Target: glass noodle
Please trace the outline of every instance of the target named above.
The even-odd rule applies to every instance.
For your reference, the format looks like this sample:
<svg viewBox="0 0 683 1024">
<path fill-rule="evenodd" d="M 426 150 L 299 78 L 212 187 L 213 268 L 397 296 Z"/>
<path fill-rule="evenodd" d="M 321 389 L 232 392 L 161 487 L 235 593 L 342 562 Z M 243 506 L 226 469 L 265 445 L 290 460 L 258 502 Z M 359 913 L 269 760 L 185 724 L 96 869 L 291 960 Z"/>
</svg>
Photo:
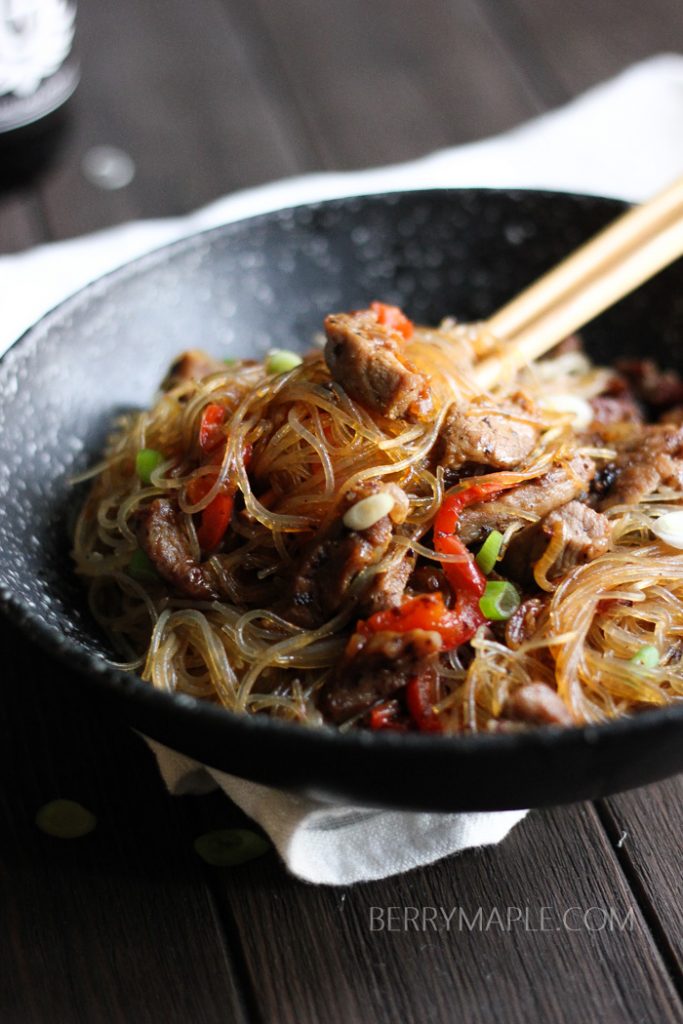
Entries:
<svg viewBox="0 0 683 1024">
<path fill-rule="evenodd" d="M 184 380 L 158 396 L 151 409 L 121 418 L 109 440 L 105 458 L 91 471 L 92 485 L 76 525 L 73 550 L 77 571 L 87 582 L 91 612 L 109 635 L 119 661 L 159 689 L 214 701 L 232 711 L 265 713 L 317 727 L 322 721 L 315 697 L 342 658 L 358 614 L 354 607 L 372 579 L 411 552 L 438 566 L 459 556 L 436 556 L 430 529 L 445 495 L 459 489 L 429 460 L 450 402 L 468 403 L 478 394 L 466 372 L 473 355 L 468 340 L 449 323 L 442 329 L 417 329 L 405 353 L 430 378 L 437 413 L 418 424 L 387 419 L 358 405 L 331 379 L 321 354 L 315 352 L 289 373 L 269 376 L 262 364 L 240 361 L 199 380 Z M 550 598 L 532 636 L 515 649 L 485 626 L 478 631 L 465 658 L 453 653 L 438 680 L 437 706 L 447 729 L 477 731 L 492 727 L 513 690 L 531 682 L 549 682 L 557 691 L 576 722 L 603 721 L 645 706 L 660 706 L 683 698 L 683 556 L 652 538 L 649 528 L 659 514 L 678 505 L 682 494 L 657 492 L 640 505 L 610 509 L 612 540 L 609 551 L 554 582 L 546 574 L 564 543 L 559 535 L 535 568 L 536 584 Z M 332 524 L 346 495 L 369 479 L 397 485 L 409 499 L 408 512 L 380 561 L 356 574 L 337 613 L 317 629 L 294 626 L 281 614 L 283 593 L 312 537 Z M 134 577 L 128 569 L 138 545 L 139 515 L 155 498 L 171 495 L 177 501 L 193 559 L 201 560 L 196 516 L 211 504 L 228 482 L 238 492 L 228 540 L 208 560 L 225 596 L 220 600 L 185 599 L 151 572 L 147 578 Z M 510 483 L 537 479 L 552 464 L 566 465 L 582 449 L 569 417 L 534 404 L 549 385 L 589 399 L 603 387 L 605 371 L 594 368 L 582 354 L 568 353 L 529 369 L 507 390 L 522 391 L 532 410 L 527 418 L 541 429 L 538 445 L 518 472 L 488 473 L 484 479 Z M 199 465 L 197 443 L 202 415 L 212 402 L 227 410 L 224 448 L 215 462 Z M 145 447 L 167 454 L 144 484 L 134 472 L 136 453 Z M 630 660 L 642 646 L 655 643 L 661 654 L 658 666 L 645 668 Z M 499 410 L 507 392 L 499 388 L 477 405 L 473 415 Z M 593 457 L 607 462 L 612 452 L 589 449 Z M 503 553 L 518 525 L 504 532 Z M 502 414 L 519 421 L 526 417 L 518 411 Z"/>
</svg>

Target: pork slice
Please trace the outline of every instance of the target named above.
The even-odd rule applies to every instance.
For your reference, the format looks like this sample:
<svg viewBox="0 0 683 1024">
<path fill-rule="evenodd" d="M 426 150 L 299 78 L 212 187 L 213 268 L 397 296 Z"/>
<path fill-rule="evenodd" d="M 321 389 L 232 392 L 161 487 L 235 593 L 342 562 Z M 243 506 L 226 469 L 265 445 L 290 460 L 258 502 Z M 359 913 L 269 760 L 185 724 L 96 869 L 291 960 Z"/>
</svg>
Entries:
<svg viewBox="0 0 683 1024">
<path fill-rule="evenodd" d="M 408 583 L 409 591 L 419 594 L 428 594 L 441 593 L 445 604 L 450 607 L 453 601 L 453 593 L 442 568 L 432 564 L 428 563 L 418 566 L 413 572 Z"/>
<path fill-rule="evenodd" d="M 674 405 L 660 416 L 660 423 L 672 424 L 678 426 L 683 425 L 683 405 Z"/>
<path fill-rule="evenodd" d="M 617 368 L 629 382 L 637 397 L 650 406 L 659 409 L 664 409 L 683 402 L 683 378 L 677 370 L 670 369 L 664 370 L 660 369 L 657 363 L 649 359 L 625 359 L 617 362 Z"/>
<path fill-rule="evenodd" d="M 399 486 L 376 479 L 368 479 L 346 493 L 335 519 L 323 534 L 315 537 L 303 551 L 299 564 L 293 575 L 284 604 L 283 616 L 293 623 L 309 629 L 322 624 L 342 607 L 355 577 L 365 568 L 377 564 L 387 552 L 396 526 L 405 521 L 410 505 L 408 497 Z M 410 574 L 412 563 L 408 558 L 371 579 L 364 594 L 358 594 L 359 614 L 368 614 L 398 604 Z M 388 493 L 395 501 L 392 509 L 366 530 L 347 529 L 343 516 L 356 502 L 380 493 Z"/>
<path fill-rule="evenodd" d="M 451 470 L 458 470 L 469 463 L 500 469 L 511 469 L 517 466 L 528 456 L 535 446 L 539 435 L 539 427 L 524 421 L 524 409 L 509 402 L 494 409 L 473 402 L 466 410 L 454 406 L 450 409 L 444 421 L 437 444 L 437 462 Z"/>
<path fill-rule="evenodd" d="M 394 608 L 400 605 L 409 579 L 413 571 L 414 565 L 414 558 L 406 557 L 386 571 L 376 575 L 359 603 L 359 616 L 365 618 L 377 612 Z"/>
<path fill-rule="evenodd" d="M 208 567 L 199 563 L 192 557 L 189 540 L 182 527 L 181 513 L 171 501 L 165 498 L 157 498 L 145 509 L 138 527 L 138 539 L 141 547 L 149 557 L 161 577 L 180 592 L 195 600 L 214 600 L 219 596 Z"/>
<path fill-rule="evenodd" d="M 329 535 L 312 542 L 306 550 L 293 578 L 287 602 L 282 614 L 288 621 L 306 628 L 313 628 L 322 624 L 330 618 L 341 608 L 352 582 L 361 570 L 378 562 L 386 552 L 393 534 L 392 523 L 387 515 L 365 531 L 346 531 L 339 520 Z"/>
<path fill-rule="evenodd" d="M 576 566 L 592 560 L 605 552 L 608 548 L 611 531 L 609 520 L 605 516 L 579 501 L 574 500 L 544 516 L 542 520 L 518 532 L 512 537 L 503 561 L 503 572 L 519 582 L 533 582 L 533 568 L 555 537 L 560 536 L 564 542 L 559 555 L 546 571 L 546 578 L 551 579 L 563 576 Z"/>
<path fill-rule="evenodd" d="M 224 363 L 202 350 L 192 349 L 183 353 L 174 361 L 162 383 L 162 390 L 168 391 L 178 384 L 192 380 L 199 380 L 211 374 L 225 369 Z"/>
<path fill-rule="evenodd" d="M 403 632 L 380 632 L 369 637 L 356 653 L 346 657 L 321 691 L 317 705 L 327 720 L 339 724 L 362 713 L 378 701 L 387 699 L 405 686 L 413 676 L 418 675 L 435 665 L 442 644 L 440 635 L 436 632 L 421 630 Z"/>
<path fill-rule="evenodd" d="M 591 399 L 589 403 L 592 409 L 594 418 L 593 425 L 605 426 L 617 423 L 632 423 L 639 424 L 643 422 L 642 410 L 634 399 L 627 391 L 619 395 L 602 394 Z"/>
<path fill-rule="evenodd" d="M 549 603 L 548 595 L 541 597 L 532 597 L 522 602 L 505 624 L 505 641 L 508 647 L 515 650 L 532 637 L 537 629 Z"/>
<path fill-rule="evenodd" d="M 428 379 L 401 356 L 402 336 L 396 331 L 377 322 L 376 314 L 369 310 L 350 313 L 333 314 L 326 317 L 324 324 L 327 341 L 324 352 L 326 362 L 333 379 L 342 386 L 351 398 L 391 419 L 417 419 L 427 414 L 433 406 Z"/>
<path fill-rule="evenodd" d="M 569 726 L 573 724 L 573 719 L 568 709 L 558 694 L 547 683 L 535 682 L 523 686 L 513 692 L 506 702 L 502 710 L 502 718 L 508 721 L 519 722 L 531 725 L 556 725 Z"/>
<path fill-rule="evenodd" d="M 636 504 L 663 485 L 683 490 L 683 426 L 672 424 L 657 424 L 644 426 L 634 431 L 617 445 L 618 454 L 613 466 L 614 480 L 598 507 L 604 509 L 623 504 Z"/>
<path fill-rule="evenodd" d="M 463 510 L 460 520 L 459 535 L 465 544 L 470 544 L 482 538 L 494 528 L 502 532 L 511 524 L 517 522 L 527 522 L 529 515 L 540 518 L 562 505 L 587 494 L 589 484 L 595 474 L 595 465 L 591 458 L 581 455 L 575 455 L 568 464 L 555 466 L 539 478 L 520 484 L 493 500 L 476 504 Z"/>
</svg>

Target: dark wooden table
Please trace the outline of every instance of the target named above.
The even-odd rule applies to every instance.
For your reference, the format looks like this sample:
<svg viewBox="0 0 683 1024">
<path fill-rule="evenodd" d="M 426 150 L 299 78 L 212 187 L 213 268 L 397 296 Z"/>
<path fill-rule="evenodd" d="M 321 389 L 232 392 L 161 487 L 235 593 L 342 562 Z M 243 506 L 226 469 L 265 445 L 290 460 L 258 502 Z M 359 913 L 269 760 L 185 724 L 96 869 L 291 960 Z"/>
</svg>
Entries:
<svg viewBox="0 0 683 1024">
<path fill-rule="evenodd" d="M 2 623 L 3 675 L 0 702 L 0 1020 L 5 1024 L 93 1022 L 387 1022 L 666 1022 L 682 1020 L 683 896 L 679 855 L 683 820 L 681 779 L 591 804 L 532 813 L 499 848 L 467 853 L 395 879 L 344 889 L 311 887 L 289 878 L 273 853 L 234 870 L 207 868 L 192 851 L 193 837 L 209 828 L 245 822 L 224 796 L 169 798 L 144 745 L 122 724 L 91 712 L 65 684 L 62 670 Z M 36 185 L 0 197 L 0 250 L 8 252 L 134 218 L 179 214 L 232 190 L 310 169 L 358 167 L 404 159 L 502 130 L 558 103 L 637 59 L 662 50 L 683 49 L 683 10 L 679 0 L 387 0 L 191 0 L 82 0 L 79 18 L 84 71 L 70 144 L 55 167 Z M 79 800 L 98 814 L 98 829 L 86 839 L 66 843 L 43 836 L 32 823 L 37 807 L 58 795 Z M 84 153 L 102 144 L 118 146 L 135 160 L 136 177 L 120 190 L 97 189 L 81 172 Z M 371 930 L 371 907 L 462 908 L 450 930 Z"/>
</svg>

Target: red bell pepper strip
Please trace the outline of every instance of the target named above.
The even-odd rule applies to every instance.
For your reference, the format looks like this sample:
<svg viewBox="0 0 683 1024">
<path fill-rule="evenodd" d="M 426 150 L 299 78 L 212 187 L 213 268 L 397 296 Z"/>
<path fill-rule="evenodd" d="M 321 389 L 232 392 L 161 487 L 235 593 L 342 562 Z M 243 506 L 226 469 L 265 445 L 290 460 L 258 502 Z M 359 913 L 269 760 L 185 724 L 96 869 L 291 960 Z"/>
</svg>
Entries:
<svg viewBox="0 0 683 1024">
<path fill-rule="evenodd" d="M 442 649 L 446 651 L 454 649 L 471 637 L 478 627 L 484 620 L 476 603 L 463 603 L 452 609 L 447 609 L 442 593 L 420 595 L 405 599 L 399 607 L 375 613 L 366 620 L 359 620 L 356 626 L 356 633 L 366 637 L 378 632 L 406 632 L 417 629 L 439 633 L 442 640 Z"/>
<path fill-rule="evenodd" d="M 462 555 L 462 562 L 442 562 L 444 572 L 456 595 L 455 606 L 450 609 L 446 607 L 442 593 L 425 594 L 405 599 L 400 606 L 373 614 L 368 619 L 357 621 L 356 634 L 365 637 L 377 632 L 405 632 L 417 629 L 439 632 L 444 651 L 452 650 L 469 640 L 486 620 L 479 607 L 479 600 L 485 591 L 486 580 L 472 555 L 455 533 L 462 508 L 491 497 L 514 485 L 512 481 L 503 485 L 493 480 L 474 485 L 446 498 L 437 514 L 434 525 L 434 546 L 437 552 Z"/>
<path fill-rule="evenodd" d="M 423 732 L 443 732 L 443 726 L 440 720 L 438 711 L 434 708 L 431 698 L 431 691 L 434 679 L 430 673 L 412 676 L 406 687 L 406 702 L 410 715 L 418 729 Z"/>
<path fill-rule="evenodd" d="M 192 504 L 196 504 L 204 498 L 215 484 L 216 476 L 213 472 L 194 478 L 187 484 L 186 491 L 187 500 Z"/>
<path fill-rule="evenodd" d="M 409 723 L 405 720 L 405 716 L 401 719 L 401 709 L 398 701 L 394 699 L 390 699 L 379 704 L 372 708 L 369 713 L 369 726 L 374 731 L 379 731 L 383 730 L 403 732 L 407 731 Z"/>
<path fill-rule="evenodd" d="M 213 551 L 220 543 L 228 527 L 232 514 L 234 503 L 235 489 L 233 485 L 230 489 L 220 491 L 201 513 L 200 525 L 197 531 L 197 538 L 201 548 L 204 552 Z M 214 486 L 216 479 L 215 474 L 210 473 L 194 479 L 187 485 L 187 499 L 194 504 L 202 500 Z"/>
<path fill-rule="evenodd" d="M 234 503 L 234 493 L 223 493 L 219 492 L 216 496 L 202 512 L 200 527 L 197 531 L 197 538 L 201 548 L 205 552 L 213 551 L 218 547 L 228 528 L 232 514 Z"/>
<path fill-rule="evenodd" d="M 197 534 L 199 545 L 204 552 L 211 552 L 219 546 L 228 528 L 232 515 L 237 487 L 236 483 L 228 481 L 201 513 L 201 519 Z M 190 481 L 186 490 L 188 500 L 194 505 L 203 499 L 213 487 L 216 481 L 216 474 L 209 473 Z M 246 445 L 243 454 L 245 465 L 249 462 L 252 452 L 252 445 Z"/>
<path fill-rule="evenodd" d="M 414 329 L 414 325 L 412 321 L 406 317 L 402 310 L 398 306 L 390 305 L 377 301 L 371 303 L 370 309 L 376 314 L 378 323 L 396 331 L 401 334 L 406 341 L 412 337 Z"/>
<path fill-rule="evenodd" d="M 479 598 L 483 595 L 486 584 L 486 578 L 479 568 L 474 557 L 456 534 L 460 514 L 465 507 L 490 499 L 512 486 L 512 482 L 502 486 L 499 481 L 493 480 L 489 482 L 484 481 L 469 487 L 453 495 L 446 496 L 435 518 L 433 527 L 434 547 L 437 553 L 461 555 L 461 561 L 457 562 L 444 561 L 442 565 L 444 573 L 455 592 L 459 594 L 463 592 Z"/>
<path fill-rule="evenodd" d="M 209 403 L 204 409 L 201 417 L 199 431 L 199 444 L 202 451 L 209 452 L 215 449 L 225 437 L 221 427 L 225 420 L 225 409 L 221 406 L 214 403 Z"/>
<path fill-rule="evenodd" d="M 441 554 L 457 554 L 463 556 L 460 562 L 442 562 L 443 570 L 456 595 L 455 606 L 447 609 L 442 592 L 427 594 L 405 599 L 399 607 L 379 612 L 356 624 L 356 633 L 365 638 L 376 632 L 405 632 L 418 629 L 439 632 L 444 651 L 452 650 L 471 639 L 478 627 L 487 621 L 479 606 L 479 600 L 485 591 L 486 581 L 473 556 L 456 534 L 460 514 L 465 507 L 491 498 L 515 485 L 519 481 L 511 480 L 501 485 L 500 481 L 490 480 L 473 485 L 445 498 L 434 521 L 434 549 Z M 420 731 L 442 732 L 443 728 L 431 701 L 433 678 L 428 672 L 411 677 L 405 689 L 406 706 L 413 721 Z M 385 702 L 370 713 L 370 726 L 374 729 L 391 728 L 393 710 L 388 707 L 392 702 Z"/>
</svg>

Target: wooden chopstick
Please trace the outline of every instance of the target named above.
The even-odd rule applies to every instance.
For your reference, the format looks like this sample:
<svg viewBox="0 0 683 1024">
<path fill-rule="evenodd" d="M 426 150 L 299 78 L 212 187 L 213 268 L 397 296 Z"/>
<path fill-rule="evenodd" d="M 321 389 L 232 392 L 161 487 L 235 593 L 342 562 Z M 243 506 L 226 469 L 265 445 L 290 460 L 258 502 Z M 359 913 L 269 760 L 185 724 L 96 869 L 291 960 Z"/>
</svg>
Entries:
<svg viewBox="0 0 683 1024">
<path fill-rule="evenodd" d="M 645 203 L 634 207 L 621 216 L 504 306 L 487 321 L 487 331 L 502 343 L 512 339 L 570 293 L 581 288 L 596 275 L 598 269 L 622 258 L 627 251 L 637 248 L 675 218 L 683 216 L 683 176 Z"/>
<path fill-rule="evenodd" d="M 603 311 L 650 279 L 656 273 L 683 255 L 683 209 L 665 226 L 660 226 L 644 241 L 638 232 L 638 243 L 634 248 L 625 244 L 622 256 L 597 266 L 590 277 L 585 275 L 583 287 L 569 292 L 557 303 L 519 332 L 514 339 L 480 362 L 474 368 L 473 375 L 479 387 L 485 390 L 512 376 L 530 361 L 538 358 L 568 335 L 582 327 Z"/>
</svg>

